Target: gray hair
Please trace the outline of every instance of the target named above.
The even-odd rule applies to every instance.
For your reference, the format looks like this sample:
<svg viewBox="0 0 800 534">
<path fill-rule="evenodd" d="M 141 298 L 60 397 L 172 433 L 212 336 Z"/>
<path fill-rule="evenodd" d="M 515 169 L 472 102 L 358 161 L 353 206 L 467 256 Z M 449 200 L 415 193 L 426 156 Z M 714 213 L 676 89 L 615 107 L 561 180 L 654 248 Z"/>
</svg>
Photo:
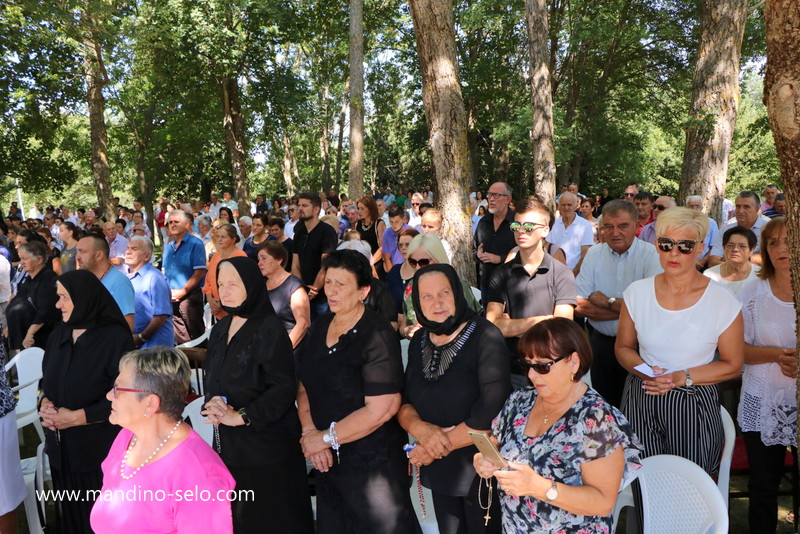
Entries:
<svg viewBox="0 0 800 534">
<path fill-rule="evenodd" d="M 163 413 L 169 420 L 176 421 L 181 419 L 189 387 L 191 372 L 188 359 L 183 352 L 175 348 L 163 346 L 155 347 L 132 351 L 125 354 L 121 359 L 119 365 L 120 372 L 125 366 L 129 366 L 134 375 L 133 386 L 146 392 L 138 394 L 140 399 L 148 394 L 156 394 L 160 400 L 160 407 L 157 413 Z"/>
<path fill-rule="evenodd" d="M 690 202 L 700 202 L 702 206 L 703 202 L 703 198 L 699 195 L 689 195 L 691 196 L 687 196 L 685 200 L 687 206 Z"/>
<path fill-rule="evenodd" d="M 167 215 L 167 219 L 168 219 L 176 215 L 180 216 L 182 219 L 184 223 L 190 222 L 190 220 L 189 216 L 184 210 L 180 209 L 175 209 Z"/>
<path fill-rule="evenodd" d="M 362 240 L 353 240 L 349 241 L 344 241 L 338 246 L 336 250 L 353 250 L 360 253 L 365 256 L 370 263 L 372 263 L 372 255 L 371 248 L 370 244 L 366 241 Z"/>
<path fill-rule="evenodd" d="M 602 214 L 604 217 L 615 216 L 622 212 L 628 213 L 635 222 L 638 218 L 638 213 L 634 204 L 620 199 L 616 199 L 608 202 L 603 206 Z"/>
<path fill-rule="evenodd" d="M 238 222 L 243 222 L 247 225 L 252 225 L 252 218 L 248 216 L 243 216 L 238 219 Z"/>
<path fill-rule="evenodd" d="M 141 236 L 135 235 L 130 238 L 129 242 L 141 242 L 145 249 L 150 255 L 152 258 L 154 247 L 153 242 L 145 236 Z"/>
<path fill-rule="evenodd" d="M 198 225 L 202 224 L 203 225 L 211 227 L 211 220 L 209 216 L 204 215 L 199 217 L 198 216 L 197 221 Z"/>
</svg>

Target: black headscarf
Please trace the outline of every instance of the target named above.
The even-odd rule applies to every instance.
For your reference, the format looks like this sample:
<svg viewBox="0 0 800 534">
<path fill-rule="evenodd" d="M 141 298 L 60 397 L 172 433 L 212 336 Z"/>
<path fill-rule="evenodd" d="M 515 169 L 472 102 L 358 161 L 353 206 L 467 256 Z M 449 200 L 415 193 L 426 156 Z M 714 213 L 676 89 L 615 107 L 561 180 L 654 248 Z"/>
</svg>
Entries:
<svg viewBox="0 0 800 534">
<path fill-rule="evenodd" d="M 98 278 L 91 272 L 87 270 L 75 270 L 60 275 L 57 279 L 69 294 L 74 306 L 73 310 L 68 320 L 64 324 L 72 329 L 84 329 L 113 324 L 118 324 L 129 330 L 131 330 L 114 298 Z"/>
<path fill-rule="evenodd" d="M 229 263 L 234 267 L 242 281 L 247 294 L 244 302 L 237 307 L 231 307 L 220 304 L 222 309 L 229 314 L 245 318 L 254 317 L 261 317 L 275 314 L 266 287 L 266 281 L 256 263 L 248 257 L 233 257 L 220 261 L 217 268 L 217 280 L 219 280 L 219 271 L 222 264 Z"/>
<path fill-rule="evenodd" d="M 418 323 L 431 333 L 449 335 L 456 331 L 460 325 L 474 316 L 475 312 L 468 307 L 461 282 L 454 268 L 447 264 L 432 264 L 416 271 L 413 282 L 412 299 Z M 454 316 L 450 316 L 447 320 L 441 323 L 428 320 L 423 314 L 419 298 L 419 278 L 425 273 L 439 272 L 445 275 L 449 281 L 455 302 L 456 311 Z"/>
</svg>

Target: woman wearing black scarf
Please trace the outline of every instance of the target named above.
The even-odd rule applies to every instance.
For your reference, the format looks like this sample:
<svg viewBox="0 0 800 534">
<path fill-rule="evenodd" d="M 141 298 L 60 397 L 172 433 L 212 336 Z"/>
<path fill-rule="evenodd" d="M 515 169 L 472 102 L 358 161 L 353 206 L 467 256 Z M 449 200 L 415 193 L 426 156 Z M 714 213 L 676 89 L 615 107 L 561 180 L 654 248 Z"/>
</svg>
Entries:
<svg viewBox="0 0 800 534">
<path fill-rule="evenodd" d="M 61 312 L 62 322 L 57 325 L 48 338 L 43 361 L 42 396 L 40 411 L 46 439 L 45 450 L 49 456 L 54 488 L 58 490 L 80 490 L 80 498 L 56 502 L 60 533 L 90 533 L 89 516 L 93 502 L 86 490 L 99 490 L 102 485 L 101 464 L 120 429 L 109 423 L 110 403 L 105 396 L 113 386 L 121 356 L 134 348 L 131 332 L 116 302 L 99 280 L 89 271 L 79 270 L 66 273 L 58 277 L 56 287 L 58 298 L 56 308 Z"/>
<path fill-rule="evenodd" d="M 222 307 L 228 314 L 213 327 L 209 337 L 205 368 L 206 405 L 203 413 L 215 427 L 215 447 L 236 481 L 236 490 L 253 490 L 250 498 L 231 502 L 236 534 L 253 534 L 261 532 L 313 533 L 313 522 L 304 460 L 299 446 L 300 426 L 295 405 L 297 387 L 295 375 L 292 345 L 287 333 L 271 306 L 264 279 L 255 263 L 247 257 L 233 257 L 220 262 L 217 274 L 217 283 Z"/>
<path fill-rule="evenodd" d="M 503 336 L 498 329 L 468 307 L 456 272 L 449 264 L 433 264 L 418 271 L 415 276 L 412 297 L 418 321 L 422 325 L 410 342 L 404 399 L 397 418 L 418 443 L 409 455 L 410 462 L 419 467 L 422 484 L 432 491 L 439 531 L 443 534 L 466 532 L 501 533 L 499 499 L 492 499 L 488 513 L 493 519 L 486 526 L 488 487 L 481 488 L 482 500 L 478 500 L 480 480 L 472 466 L 473 456 L 477 451 L 467 433 L 471 430 L 490 431 L 492 420 L 499 412 L 511 390 L 507 350 Z"/>
</svg>

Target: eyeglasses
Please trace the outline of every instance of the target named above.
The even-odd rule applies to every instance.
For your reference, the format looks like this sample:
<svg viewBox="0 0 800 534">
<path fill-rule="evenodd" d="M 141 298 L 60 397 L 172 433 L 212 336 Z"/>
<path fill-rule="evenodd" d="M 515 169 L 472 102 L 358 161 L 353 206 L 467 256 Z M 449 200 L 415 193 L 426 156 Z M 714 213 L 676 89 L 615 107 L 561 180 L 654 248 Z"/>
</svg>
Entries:
<svg viewBox="0 0 800 534">
<path fill-rule="evenodd" d="M 151 393 L 146 391 L 138 389 L 118 387 L 115 383 L 112 388 L 113 395 L 115 399 L 119 397 L 119 392 L 123 392 L 144 393 Z"/>
<path fill-rule="evenodd" d="M 679 252 L 683 254 L 690 254 L 698 241 L 692 240 L 680 240 L 676 241 L 669 238 L 659 237 L 657 239 L 657 245 L 660 250 L 664 252 L 671 252 L 674 247 L 677 246 Z"/>
<path fill-rule="evenodd" d="M 510 195 L 502 193 L 490 192 L 486 195 L 490 198 L 494 199 L 498 199 L 504 197 L 510 196 Z"/>
<path fill-rule="evenodd" d="M 660 211 L 664 211 L 664 210 L 668 209 L 668 207 L 663 205 L 655 204 L 654 207 L 654 209 L 656 209 Z"/>
<path fill-rule="evenodd" d="M 520 359 L 520 363 L 523 368 L 527 371 L 531 369 L 535 371 L 538 375 L 544 375 L 549 374 L 551 366 L 570 356 L 572 354 L 567 354 L 549 362 L 543 363 L 535 363 L 523 358 Z"/>
<path fill-rule="evenodd" d="M 727 243 L 724 247 L 732 251 L 738 249 L 744 251 L 748 250 L 750 248 L 749 244 L 745 244 Z"/>
<path fill-rule="evenodd" d="M 408 261 L 410 265 L 414 268 L 420 267 L 424 267 L 430 265 L 432 260 L 428 258 L 424 258 L 417 260 L 409 257 Z"/>
<path fill-rule="evenodd" d="M 413 203 L 412 201 L 411 205 L 414 207 L 417 207 L 421 205 L 421 203 Z"/>
<path fill-rule="evenodd" d="M 543 228 L 547 226 L 547 225 L 539 223 L 527 222 L 522 223 L 518 222 L 512 222 L 509 226 L 512 232 L 519 232 L 523 229 L 525 233 L 531 233 L 538 228 Z"/>
<path fill-rule="evenodd" d="M 635 197 L 636 195 L 636 193 L 624 193 L 624 196 L 627 197 Z"/>
<path fill-rule="evenodd" d="M 173 224 L 179 224 L 182 222 L 180 221 L 179 221 L 172 220 L 168 221 L 168 224 L 172 225 Z"/>
</svg>

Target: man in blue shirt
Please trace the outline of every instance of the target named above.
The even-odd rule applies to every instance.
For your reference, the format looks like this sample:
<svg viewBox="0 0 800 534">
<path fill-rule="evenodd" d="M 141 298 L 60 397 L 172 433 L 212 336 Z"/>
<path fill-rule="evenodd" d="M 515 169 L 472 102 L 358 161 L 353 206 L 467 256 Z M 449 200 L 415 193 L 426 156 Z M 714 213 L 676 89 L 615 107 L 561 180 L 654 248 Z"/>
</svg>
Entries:
<svg viewBox="0 0 800 534">
<path fill-rule="evenodd" d="M 174 347 L 174 331 L 172 315 L 171 291 L 165 275 L 149 263 L 153 252 L 153 245 L 151 240 L 143 236 L 133 236 L 129 241 L 125 254 L 125 261 L 128 277 L 135 291 L 135 299 L 134 342 L 137 348 L 147 348 L 162 345 Z"/>
<path fill-rule="evenodd" d="M 188 233 L 192 226 L 191 218 L 182 210 L 173 210 L 169 215 L 167 222 L 169 241 L 164 247 L 163 260 L 163 268 L 171 290 L 175 344 L 181 344 L 200 337 L 206 328 L 203 322 L 203 303 L 201 290 L 206 272 L 205 248 L 201 240 Z"/>
<path fill-rule="evenodd" d="M 76 246 L 76 263 L 78 268 L 88 270 L 96 276 L 111 294 L 129 325 L 133 330 L 135 306 L 135 299 L 133 287 L 127 276 L 116 269 L 109 259 L 109 245 L 105 238 L 99 233 L 91 233 L 79 240 Z"/>
</svg>

